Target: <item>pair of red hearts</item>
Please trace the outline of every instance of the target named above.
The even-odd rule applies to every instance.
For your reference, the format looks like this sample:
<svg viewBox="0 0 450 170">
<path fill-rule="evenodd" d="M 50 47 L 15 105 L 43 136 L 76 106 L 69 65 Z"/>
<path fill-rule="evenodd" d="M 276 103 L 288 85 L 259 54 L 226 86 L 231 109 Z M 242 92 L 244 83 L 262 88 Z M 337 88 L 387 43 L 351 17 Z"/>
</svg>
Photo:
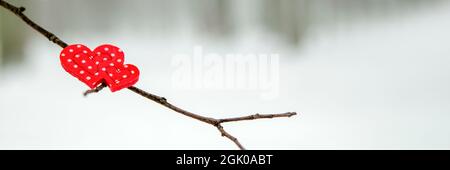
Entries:
<svg viewBox="0 0 450 170">
<path fill-rule="evenodd" d="M 124 64 L 124 54 L 122 50 L 115 46 L 107 44 L 102 45 L 96 48 L 92 51 L 86 46 L 79 44 L 75 44 L 66 47 L 61 51 L 60 56 L 61 64 L 66 71 L 87 85 L 92 89 L 104 82 L 107 84 L 112 92 L 134 85 L 138 81 L 139 75 L 139 71 L 136 66 L 129 64 Z"/>
</svg>

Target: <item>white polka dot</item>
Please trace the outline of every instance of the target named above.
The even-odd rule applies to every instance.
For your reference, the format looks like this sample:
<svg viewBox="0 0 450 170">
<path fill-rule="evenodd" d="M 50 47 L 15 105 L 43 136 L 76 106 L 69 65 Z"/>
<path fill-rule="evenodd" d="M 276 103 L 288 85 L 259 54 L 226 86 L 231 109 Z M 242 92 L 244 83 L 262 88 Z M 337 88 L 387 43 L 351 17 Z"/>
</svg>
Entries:
<svg viewBox="0 0 450 170">
<path fill-rule="evenodd" d="M 103 66 L 102 71 L 106 71 L 106 67 L 105 69 Z"/>
<path fill-rule="evenodd" d="M 106 47 L 105 46 L 104 50 L 107 51 L 110 49 Z"/>
<path fill-rule="evenodd" d="M 84 60 L 80 61 L 83 63 L 86 63 L 86 61 Z"/>
<path fill-rule="evenodd" d="M 71 59 L 67 59 L 67 62 L 72 62 L 72 60 Z"/>
<path fill-rule="evenodd" d="M 86 79 L 89 80 L 92 78 L 89 76 L 87 76 Z"/>
<path fill-rule="evenodd" d="M 114 66 L 114 64 L 112 63 L 108 64 L 111 66 Z"/>
<path fill-rule="evenodd" d="M 127 78 L 127 75 L 124 75 L 121 77 L 126 78 Z"/>
<path fill-rule="evenodd" d="M 63 53 L 60 55 L 64 57 L 66 55 Z"/>
<path fill-rule="evenodd" d="M 74 56 L 77 58 L 81 57 L 77 54 L 77 55 Z"/>
<path fill-rule="evenodd" d="M 100 74 L 97 72 L 96 71 L 95 76 L 98 76 Z"/>
<path fill-rule="evenodd" d="M 88 66 L 88 69 L 92 69 L 92 66 Z"/>
<path fill-rule="evenodd" d="M 134 74 L 136 72 L 132 71 L 131 70 L 131 74 Z"/>
<path fill-rule="evenodd" d="M 121 59 L 117 59 L 117 62 L 121 62 L 122 60 Z"/>
<path fill-rule="evenodd" d="M 83 53 L 87 54 L 87 51 L 85 50 L 83 50 Z"/>
<path fill-rule="evenodd" d="M 73 65 L 74 68 L 78 68 L 78 65 L 74 64 L 76 65 Z"/>
<path fill-rule="evenodd" d="M 73 52 L 73 49 L 69 49 L 69 52 Z"/>
<path fill-rule="evenodd" d="M 128 65 L 124 65 L 125 68 L 128 68 Z"/>
<path fill-rule="evenodd" d="M 101 55 L 101 53 L 99 52 L 97 52 L 97 55 Z"/>
<path fill-rule="evenodd" d="M 119 80 L 115 80 L 115 81 L 117 85 L 120 81 Z"/>
<path fill-rule="evenodd" d="M 81 45 L 77 45 L 77 48 L 81 48 Z"/>
<path fill-rule="evenodd" d="M 102 59 L 105 61 L 108 59 L 106 57 Z"/>
<path fill-rule="evenodd" d="M 113 57 L 116 55 L 113 53 L 109 54 Z"/>
<path fill-rule="evenodd" d="M 113 74 L 111 73 L 108 74 L 110 75 L 108 76 L 113 77 Z"/>
<path fill-rule="evenodd" d="M 98 65 L 99 63 L 97 60 L 95 64 Z"/>
<path fill-rule="evenodd" d="M 84 74 L 84 71 L 82 70 L 81 69 L 80 74 Z"/>
<path fill-rule="evenodd" d="M 118 49 L 118 52 L 122 52 L 122 50 L 120 49 Z"/>
</svg>

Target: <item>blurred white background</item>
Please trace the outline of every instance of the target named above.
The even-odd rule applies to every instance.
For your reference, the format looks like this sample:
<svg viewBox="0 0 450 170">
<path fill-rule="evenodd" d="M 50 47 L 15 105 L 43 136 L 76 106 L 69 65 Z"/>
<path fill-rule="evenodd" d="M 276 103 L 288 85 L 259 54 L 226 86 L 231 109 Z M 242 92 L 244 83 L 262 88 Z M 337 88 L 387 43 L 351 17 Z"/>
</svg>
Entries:
<svg viewBox="0 0 450 170">
<path fill-rule="evenodd" d="M 239 116 L 256 113 L 274 113 L 295 111 L 301 114 L 290 118 L 231 123 L 223 126 L 238 139 L 249 149 L 450 149 L 450 1 L 441 0 L 321 0 L 281 1 L 195 0 L 191 1 L 173 0 L 155 0 L 151 1 L 135 0 L 9 0 L 12 4 L 25 6 L 27 15 L 68 43 L 82 43 L 92 48 L 104 43 L 111 43 L 123 48 L 127 62 L 140 66 L 141 78 L 136 86 L 167 98 L 171 102 L 190 111 L 217 118 Z M 0 14 L 0 149 L 236 149 L 235 145 L 221 136 L 217 130 L 211 126 L 183 116 L 127 90 L 111 93 L 108 89 L 84 98 L 81 93 L 88 88 L 64 71 L 59 62 L 60 47 L 52 43 L 23 23 L 14 15 L 2 8 Z M 194 45 L 202 45 L 205 52 L 228 53 L 278 53 L 280 57 L 280 92 L 278 98 L 267 100 L 261 99 L 258 92 L 250 90 L 180 90 L 171 87 L 171 57 L 178 53 L 191 53 Z"/>
</svg>

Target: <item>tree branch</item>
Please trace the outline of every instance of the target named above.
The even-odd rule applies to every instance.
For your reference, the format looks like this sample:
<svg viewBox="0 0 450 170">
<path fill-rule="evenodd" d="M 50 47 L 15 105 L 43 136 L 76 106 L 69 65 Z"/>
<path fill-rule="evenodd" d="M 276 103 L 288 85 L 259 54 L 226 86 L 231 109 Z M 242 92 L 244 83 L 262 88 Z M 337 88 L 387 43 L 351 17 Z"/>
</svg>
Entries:
<svg viewBox="0 0 450 170">
<path fill-rule="evenodd" d="M 220 132 L 222 136 L 226 137 L 236 144 L 241 150 L 245 149 L 236 138 L 224 130 L 221 124 L 223 123 L 230 122 L 242 121 L 247 120 L 251 120 L 269 118 L 285 117 L 289 117 L 293 116 L 297 114 L 296 112 L 291 112 L 276 114 L 256 114 L 247 116 L 237 117 L 232 118 L 218 119 L 207 117 L 202 116 L 182 109 L 168 102 L 166 98 L 158 96 L 142 90 L 136 87 L 132 86 L 128 88 L 128 89 L 148 99 L 158 103 L 176 112 L 180 113 L 184 115 L 211 125 L 216 127 Z"/>
<path fill-rule="evenodd" d="M 239 117 L 218 119 L 202 116 L 198 114 L 193 113 L 180 108 L 168 102 L 166 98 L 156 95 L 150 93 L 138 88 L 134 86 L 130 86 L 132 87 L 128 87 L 129 90 L 146 98 L 162 105 L 176 112 L 197 120 L 211 125 L 217 128 L 223 137 L 225 137 L 234 142 L 236 146 L 240 149 L 244 150 L 245 149 L 239 141 L 235 137 L 230 134 L 223 128 L 222 123 L 241 121 L 250 120 L 261 119 L 274 118 L 285 117 L 289 117 L 293 116 L 297 114 L 296 112 L 291 112 L 276 114 L 257 114 L 246 116 Z M 0 5 L 7 9 L 16 15 L 24 21 L 28 25 L 46 37 L 52 42 L 58 45 L 63 48 L 69 46 L 63 41 L 57 37 L 52 33 L 46 30 L 34 22 L 22 13 L 25 11 L 25 7 L 17 7 L 12 5 L 8 3 L 3 0 L 0 0 Z M 86 96 L 89 94 L 98 92 L 108 86 L 104 83 L 93 89 L 88 90 L 82 94 Z"/>
</svg>

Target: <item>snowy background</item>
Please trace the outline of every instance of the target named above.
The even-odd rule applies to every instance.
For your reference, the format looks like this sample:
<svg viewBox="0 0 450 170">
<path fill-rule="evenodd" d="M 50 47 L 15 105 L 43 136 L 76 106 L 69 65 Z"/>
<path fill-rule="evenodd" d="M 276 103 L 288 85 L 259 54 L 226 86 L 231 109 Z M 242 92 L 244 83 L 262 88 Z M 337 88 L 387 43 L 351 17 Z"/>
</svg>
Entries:
<svg viewBox="0 0 450 170">
<path fill-rule="evenodd" d="M 86 0 L 9 0 L 12 4 L 27 6 L 26 14 L 68 43 L 82 43 L 92 48 L 104 43 L 112 43 L 122 48 L 126 56 L 126 62 L 138 65 L 141 71 L 140 81 L 135 86 L 167 98 L 171 102 L 190 111 L 217 118 L 239 116 L 256 113 L 273 113 L 295 111 L 301 114 L 290 118 L 230 123 L 223 126 L 249 149 L 450 149 L 450 0 L 358 0 L 250 1 L 198 1 L 194 1 Z M 9 12 L 2 8 L 0 14 L 0 149 L 237 149 L 234 144 L 221 136 L 217 130 L 211 126 L 183 116 L 127 90 L 111 93 L 108 89 L 84 98 L 81 93 L 88 88 L 65 72 L 60 65 L 58 56 L 61 49 L 27 26 Z M 221 54 L 232 53 L 278 53 L 280 57 L 279 97 L 269 100 L 262 99 L 257 92 L 250 90 L 183 90 L 171 88 L 172 75 L 171 58 L 178 53 L 191 53 L 194 45 L 200 45 L 207 51 Z"/>
</svg>

